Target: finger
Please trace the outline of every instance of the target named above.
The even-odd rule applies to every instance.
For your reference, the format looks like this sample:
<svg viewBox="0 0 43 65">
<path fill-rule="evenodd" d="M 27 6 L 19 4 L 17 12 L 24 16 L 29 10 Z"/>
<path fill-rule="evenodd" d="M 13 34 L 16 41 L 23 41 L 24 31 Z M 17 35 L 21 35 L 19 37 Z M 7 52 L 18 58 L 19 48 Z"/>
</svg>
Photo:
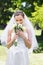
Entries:
<svg viewBox="0 0 43 65">
<path fill-rule="evenodd" d="M 18 33 L 15 34 L 18 35 Z"/>
</svg>

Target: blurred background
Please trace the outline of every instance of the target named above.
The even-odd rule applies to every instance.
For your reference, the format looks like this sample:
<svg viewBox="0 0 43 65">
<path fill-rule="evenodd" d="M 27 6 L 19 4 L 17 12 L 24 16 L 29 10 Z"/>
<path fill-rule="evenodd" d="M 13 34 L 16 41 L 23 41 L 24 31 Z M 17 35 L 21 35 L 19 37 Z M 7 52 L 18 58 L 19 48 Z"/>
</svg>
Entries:
<svg viewBox="0 0 43 65">
<path fill-rule="evenodd" d="M 1 35 L 2 34 L 4 29 L 9 22 L 10 19 L 12 15 L 15 11 L 19 9 L 25 12 L 25 13 L 30 21 L 30 23 L 31 21 L 34 27 L 35 33 L 38 43 L 39 46 L 37 50 L 33 50 L 33 54 L 31 55 L 30 56 L 30 65 L 36 65 L 40 64 L 38 65 L 43 65 L 43 0 L 0 0 L 0 37 Z M 4 65 L 5 64 L 5 60 L 7 55 L 6 52 L 5 47 L 1 45 L 1 42 L 0 44 L 0 65 Z"/>
</svg>

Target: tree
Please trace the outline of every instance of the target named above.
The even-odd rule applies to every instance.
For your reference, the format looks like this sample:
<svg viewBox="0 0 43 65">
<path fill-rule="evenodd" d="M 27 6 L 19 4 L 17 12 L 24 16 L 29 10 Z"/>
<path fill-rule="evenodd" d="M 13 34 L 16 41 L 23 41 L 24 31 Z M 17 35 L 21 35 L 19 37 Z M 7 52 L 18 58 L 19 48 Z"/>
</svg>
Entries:
<svg viewBox="0 0 43 65">
<path fill-rule="evenodd" d="M 34 9 L 35 7 L 33 3 L 35 2 L 39 5 L 37 6 L 41 6 L 43 4 L 43 0 L 34 0 L 36 1 L 32 0 L 0 0 L 0 25 L 3 24 L 5 26 L 10 18 L 11 18 L 12 14 L 16 11 L 14 10 L 20 9 L 24 11 L 27 15 L 28 17 L 32 15 L 30 14 L 36 10 Z M 21 3 L 25 3 L 25 7 L 23 4 Z"/>
<path fill-rule="evenodd" d="M 37 6 L 37 3 L 34 3 L 35 7 L 35 12 L 32 13 L 32 18 L 29 19 L 34 23 L 35 26 L 36 22 L 42 30 L 43 31 L 43 4 L 41 7 Z M 43 32 L 42 32 L 42 33 L 43 33 Z"/>
<path fill-rule="evenodd" d="M 20 5 L 21 1 L 22 0 L 15 1 L 17 0 L 13 1 L 15 0 L 0 0 L 0 27 L 2 24 L 3 27 L 6 26 L 6 25 L 8 21 L 11 17 L 11 16 L 17 7 L 18 8 L 21 4 Z"/>
</svg>

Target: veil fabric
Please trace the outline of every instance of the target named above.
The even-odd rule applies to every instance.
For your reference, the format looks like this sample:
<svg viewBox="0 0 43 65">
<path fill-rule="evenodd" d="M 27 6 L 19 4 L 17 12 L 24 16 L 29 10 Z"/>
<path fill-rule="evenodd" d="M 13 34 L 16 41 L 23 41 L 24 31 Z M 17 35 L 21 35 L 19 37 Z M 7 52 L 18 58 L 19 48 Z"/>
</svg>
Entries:
<svg viewBox="0 0 43 65">
<path fill-rule="evenodd" d="M 26 27 L 30 30 L 30 34 L 32 41 L 32 47 L 28 50 L 32 52 L 33 50 L 38 48 L 38 44 L 35 34 L 34 28 L 31 22 L 30 20 L 29 22 L 29 20 L 25 14 L 25 23 L 24 23 Z"/>
<path fill-rule="evenodd" d="M 23 23 L 25 26 L 26 27 L 30 30 L 31 34 L 32 43 L 32 47 L 30 49 L 32 52 L 34 48 L 35 49 L 38 48 L 38 44 L 36 39 L 34 29 L 32 23 L 30 22 L 24 12 L 24 23 Z M 2 35 L 1 36 L 1 41 L 2 45 L 6 46 L 7 42 L 7 34 L 9 29 L 12 29 L 14 24 L 16 23 L 14 18 L 14 14 L 13 14 L 11 19 L 10 19 L 9 23 L 6 27 Z"/>
<path fill-rule="evenodd" d="M 11 19 L 10 19 L 9 23 L 4 30 L 1 36 L 1 44 L 5 46 L 6 46 L 7 42 L 7 37 L 8 31 L 10 28 L 11 30 L 14 23 L 14 14 L 13 14 Z"/>
</svg>

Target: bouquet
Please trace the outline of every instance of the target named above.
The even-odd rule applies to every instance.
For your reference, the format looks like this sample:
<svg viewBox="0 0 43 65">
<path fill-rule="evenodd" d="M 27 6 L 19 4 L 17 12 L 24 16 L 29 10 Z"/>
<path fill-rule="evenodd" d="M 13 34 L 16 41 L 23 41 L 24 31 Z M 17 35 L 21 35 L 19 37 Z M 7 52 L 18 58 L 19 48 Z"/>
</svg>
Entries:
<svg viewBox="0 0 43 65">
<path fill-rule="evenodd" d="M 22 26 L 22 24 L 17 24 L 19 23 L 15 24 L 14 23 L 13 28 L 16 34 L 18 31 L 19 30 L 20 30 L 24 32 L 25 31 L 25 27 Z M 17 46 L 17 38 L 14 43 L 15 46 Z"/>
<path fill-rule="evenodd" d="M 24 32 L 25 31 L 25 27 L 22 26 L 22 24 L 17 24 L 19 23 L 15 24 L 13 27 L 16 34 L 18 30 L 20 30 Z"/>
</svg>

